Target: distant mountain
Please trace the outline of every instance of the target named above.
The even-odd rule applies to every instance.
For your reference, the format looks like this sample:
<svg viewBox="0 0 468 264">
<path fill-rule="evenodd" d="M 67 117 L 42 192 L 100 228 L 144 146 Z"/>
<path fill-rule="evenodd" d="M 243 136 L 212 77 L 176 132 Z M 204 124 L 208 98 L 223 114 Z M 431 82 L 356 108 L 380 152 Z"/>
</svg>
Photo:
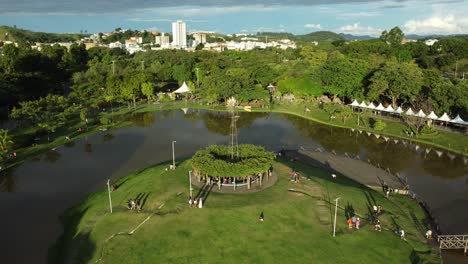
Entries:
<svg viewBox="0 0 468 264">
<path fill-rule="evenodd" d="M 302 35 L 297 35 L 296 38 L 297 41 L 308 42 L 316 41 L 318 42 L 322 42 L 327 41 L 325 42 L 330 42 L 338 40 L 344 40 L 344 38 L 338 34 L 328 31 L 316 31 L 318 32 L 313 32 L 308 34 Z"/>
<path fill-rule="evenodd" d="M 443 35 L 439 34 L 423 35 L 409 34 L 404 36 L 409 39 L 434 39 L 449 38 L 453 37 L 460 38 L 468 38 L 468 35 L 466 34 L 459 34 Z"/>
<path fill-rule="evenodd" d="M 79 40 L 85 36 L 87 36 L 90 34 L 61 34 L 55 33 L 35 32 L 28 30 L 20 29 L 13 27 L 4 26 L 0 26 L 0 41 L 26 41 L 34 43 L 35 42 L 48 43 L 61 42 L 65 42 Z"/>
<path fill-rule="evenodd" d="M 340 33 L 339 35 L 343 37 L 344 39 L 349 40 L 365 40 L 374 39 L 377 37 L 374 37 L 366 35 L 360 35 L 358 36 L 350 34 Z"/>
</svg>

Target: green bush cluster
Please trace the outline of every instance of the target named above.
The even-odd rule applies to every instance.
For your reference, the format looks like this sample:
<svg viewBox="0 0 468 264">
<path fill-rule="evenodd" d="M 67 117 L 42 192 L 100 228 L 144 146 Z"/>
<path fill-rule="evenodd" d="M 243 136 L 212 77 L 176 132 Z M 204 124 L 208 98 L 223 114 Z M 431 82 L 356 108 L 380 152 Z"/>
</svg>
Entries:
<svg viewBox="0 0 468 264">
<path fill-rule="evenodd" d="M 230 146 L 217 145 L 213 145 L 206 148 L 195 153 L 191 160 L 191 164 L 194 169 L 210 176 L 219 177 L 245 177 L 251 175 L 266 172 L 270 167 L 276 155 L 272 152 L 266 151 L 263 147 L 246 144 L 239 145 L 238 158 L 236 152 L 233 159 L 231 159 L 230 150 Z"/>
</svg>

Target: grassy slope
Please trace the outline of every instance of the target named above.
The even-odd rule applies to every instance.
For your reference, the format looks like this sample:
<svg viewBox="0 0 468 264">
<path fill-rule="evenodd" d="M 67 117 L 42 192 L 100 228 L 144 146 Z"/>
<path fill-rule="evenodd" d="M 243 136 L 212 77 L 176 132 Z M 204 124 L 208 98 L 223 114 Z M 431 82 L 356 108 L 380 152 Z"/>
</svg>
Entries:
<svg viewBox="0 0 468 264">
<path fill-rule="evenodd" d="M 182 163 L 176 171 L 164 172 L 163 165 L 152 167 L 119 180 L 117 184 L 121 185 L 112 195 L 114 206 L 114 214 L 108 214 L 107 194 L 104 190 L 90 196 L 83 204 L 67 211 L 63 219 L 67 228 L 63 238 L 52 252 L 52 256 L 60 256 L 56 263 L 93 263 L 102 257 L 102 263 L 323 263 L 407 263 L 419 257 L 430 263 L 441 261 L 435 255 L 425 254 L 431 250 L 422 240 L 420 223 L 424 217 L 423 211 L 413 202 L 404 197 L 393 197 L 389 201 L 381 194 L 341 176 L 332 182 L 328 173 L 298 162 L 281 161 L 273 166 L 280 179 L 273 187 L 258 193 L 232 195 L 211 193 L 202 209 L 192 209 L 187 207 L 188 186 L 187 173 L 189 167 L 187 162 Z M 366 219 L 368 199 L 374 199 L 386 212 L 380 217 L 384 231 L 376 232 Z M 363 219 L 363 227 L 357 231 L 348 231 L 343 207 L 349 203 Z M 140 194 L 149 195 L 141 213 L 131 212 L 125 209 L 127 199 L 134 198 Z M 327 202 L 337 197 L 341 197 L 337 223 L 337 237 L 333 239 L 331 222 L 334 206 Z M 289 181 L 291 167 L 311 179 L 295 184 Z M 408 233 L 408 241 L 403 241 L 393 233 L 393 219 Z M 149 216 L 153 216 L 132 235 L 120 234 L 105 242 L 112 235 L 121 232 L 130 232 Z M 258 223 L 258 217 L 262 210 L 265 214 L 265 223 Z M 289 192 L 288 188 L 294 188 L 307 194 Z"/>
</svg>

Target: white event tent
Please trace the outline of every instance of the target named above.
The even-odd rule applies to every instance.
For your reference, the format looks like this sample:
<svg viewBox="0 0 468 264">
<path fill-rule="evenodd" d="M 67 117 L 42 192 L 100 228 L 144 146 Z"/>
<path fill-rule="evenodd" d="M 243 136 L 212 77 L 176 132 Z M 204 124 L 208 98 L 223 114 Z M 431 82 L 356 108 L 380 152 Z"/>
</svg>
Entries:
<svg viewBox="0 0 468 264">
<path fill-rule="evenodd" d="M 457 118 L 455 118 L 449 121 L 452 123 L 455 123 L 460 124 L 467 125 L 468 123 L 466 122 L 462 119 L 461 118 L 458 114 L 456 117 Z"/>
<path fill-rule="evenodd" d="M 426 118 L 433 119 L 433 120 L 437 120 L 438 118 L 438 116 L 433 112 L 435 111 L 431 111 L 430 114 L 427 115 Z"/>
<path fill-rule="evenodd" d="M 384 111 L 385 109 L 381 103 L 374 109 L 381 111 Z"/>
<path fill-rule="evenodd" d="M 419 112 L 415 115 L 418 117 L 422 117 L 422 118 L 426 117 L 425 113 L 421 110 L 419 110 Z"/>
<path fill-rule="evenodd" d="M 432 110 L 427 116 L 421 108 L 417 113 L 412 110 L 410 106 L 405 112 L 400 105 L 395 109 L 389 104 L 386 108 L 380 102 L 377 107 L 372 101 L 368 105 L 363 101 L 359 104 L 357 100 L 353 100 L 353 102 L 349 105 L 354 107 L 358 107 L 365 108 L 373 110 L 388 112 L 388 113 L 403 114 L 410 116 L 414 116 L 422 118 L 426 118 L 434 120 L 453 123 L 468 126 L 468 122 L 463 120 L 458 114 L 455 119 L 450 118 L 447 113 L 445 113 L 439 117 Z M 179 91 L 182 87 L 178 89 Z M 184 85 L 186 86 L 184 82 Z"/>
<path fill-rule="evenodd" d="M 354 100 L 350 105 L 352 106 L 356 106 L 359 107 L 360 106 L 358 102 L 356 101 L 358 100 Z"/>
<path fill-rule="evenodd" d="M 411 108 L 410 108 L 406 111 L 406 115 L 409 115 L 414 116 L 415 114 Z"/>
<path fill-rule="evenodd" d="M 191 93 L 190 89 L 189 88 L 186 84 L 186 82 L 184 82 L 182 86 L 175 91 L 173 92 L 177 94 L 187 93 Z"/>
<path fill-rule="evenodd" d="M 449 116 L 448 117 L 447 113 L 443 112 L 445 113 L 439 118 L 437 120 L 441 121 L 448 122 L 451 120 Z"/>
</svg>

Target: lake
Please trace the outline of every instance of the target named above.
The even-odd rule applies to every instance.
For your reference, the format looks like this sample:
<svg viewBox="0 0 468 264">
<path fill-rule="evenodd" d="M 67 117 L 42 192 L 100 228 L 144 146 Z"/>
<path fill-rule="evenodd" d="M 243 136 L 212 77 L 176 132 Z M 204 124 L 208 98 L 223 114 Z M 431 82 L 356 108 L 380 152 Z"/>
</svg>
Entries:
<svg viewBox="0 0 468 264">
<path fill-rule="evenodd" d="M 58 217 L 68 208 L 78 204 L 93 192 L 106 187 L 107 179 L 115 180 L 136 170 L 172 159 L 172 141 L 176 139 L 175 148 L 176 159 L 191 157 L 194 152 L 211 144 L 228 144 L 230 119 L 227 113 L 190 109 L 131 114 L 121 118 L 131 120 L 134 125 L 89 136 L 50 151 L 0 175 L 0 207 L 3 211 L 0 218 L 0 223 L 3 228 L 0 243 L 2 250 L 2 263 L 47 263 L 47 251 L 63 231 Z M 298 149 L 331 151 L 370 162 L 406 178 L 412 190 L 425 200 L 431 213 L 437 220 L 443 233 L 454 234 L 468 234 L 468 158 L 431 147 L 373 134 L 323 125 L 294 116 L 270 113 L 241 113 L 237 122 L 239 143 L 251 143 L 265 146 L 268 150 Z"/>
</svg>

